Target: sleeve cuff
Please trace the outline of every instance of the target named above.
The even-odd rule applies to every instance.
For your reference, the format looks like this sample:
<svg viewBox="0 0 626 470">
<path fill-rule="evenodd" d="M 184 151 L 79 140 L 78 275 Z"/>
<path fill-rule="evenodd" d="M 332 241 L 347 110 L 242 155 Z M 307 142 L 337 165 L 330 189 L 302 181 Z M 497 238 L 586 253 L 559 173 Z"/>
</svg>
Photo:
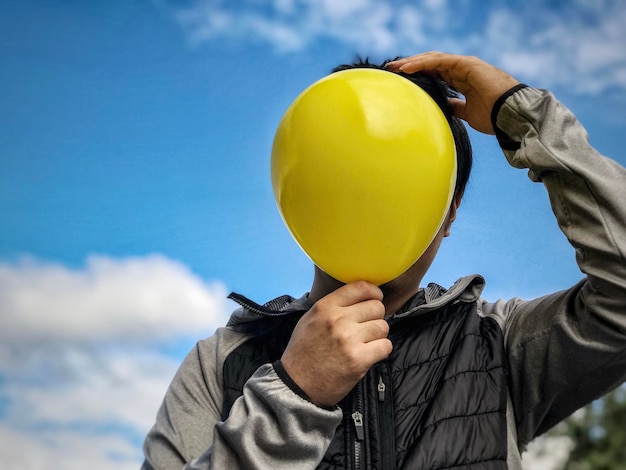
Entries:
<svg viewBox="0 0 626 470">
<path fill-rule="evenodd" d="M 272 365 L 276 373 L 286 386 L 290 389 L 296 394 L 305 400 L 313 404 L 309 396 L 301 388 L 289 375 L 285 369 L 281 361 L 277 359 Z M 322 407 L 321 408 L 331 411 L 335 410 L 336 407 Z"/>
<path fill-rule="evenodd" d="M 500 146 L 503 150 L 510 150 L 514 151 L 520 149 L 521 143 L 513 140 L 503 131 L 497 126 L 497 118 L 501 108 L 507 99 L 516 92 L 520 90 L 528 87 L 528 85 L 522 84 L 518 84 L 510 89 L 499 97 L 494 104 L 491 114 L 491 121 L 497 139 Z"/>
</svg>

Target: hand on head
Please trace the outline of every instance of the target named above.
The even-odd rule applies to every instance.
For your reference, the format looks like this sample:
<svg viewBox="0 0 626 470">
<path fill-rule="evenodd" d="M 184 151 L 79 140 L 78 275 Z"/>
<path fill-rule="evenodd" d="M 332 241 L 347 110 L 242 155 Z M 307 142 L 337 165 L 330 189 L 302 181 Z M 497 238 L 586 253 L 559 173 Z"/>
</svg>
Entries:
<svg viewBox="0 0 626 470">
<path fill-rule="evenodd" d="M 465 101 L 458 99 L 451 99 L 450 103 L 456 116 L 466 121 L 475 130 L 488 134 L 494 134 L 491 118 L 491 112 L 497 99 L 510 89 L 519 84 L 519 81 L 505 72 L 487 63 L 476 57 L 456 55 L 437 52 L 430 52 L 416 55 L 388 63 L 387 68 L 392 71 L 403 72 L 409 74 L 420 71 L 436 73 L 446 82 L 465 96 Z"/>
</svg>

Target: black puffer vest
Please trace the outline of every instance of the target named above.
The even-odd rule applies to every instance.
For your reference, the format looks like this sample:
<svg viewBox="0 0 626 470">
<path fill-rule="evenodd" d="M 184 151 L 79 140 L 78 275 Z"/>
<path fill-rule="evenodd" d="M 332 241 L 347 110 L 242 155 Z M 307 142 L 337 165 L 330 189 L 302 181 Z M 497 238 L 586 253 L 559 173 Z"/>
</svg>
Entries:
<svg viewBox="0 0 626 470">
<path fill-rule="evenodd" d="M 506 469 L 507 443 L 506 414 L 507 386 L 503 334 L 494 320 L 477 316 L 476 303 L 455 299 L 436 308 L 417 308 L 390 319 L 390 338 L 394 347 L 390 357 L 374 366 L 362 380 L 340 404 L 344 417 L 318 469 Z M 260 365 L 280 359 L 298 320 L 304 312 L 292 311 L 279 312 L 271 309 L 272 305 L 260 306 L 236 295 L 234 300 L 262 315 L 262 320 L 234 327 L 251 334 L 251 338 L 230 354 L 224 364 L 224 389 L 223 419 L 227 417 L 233 403 L 242 393 L 244 384 Z M 283 298 L 274 301 L 274 305 L 287 301 Z"/>
</svg>

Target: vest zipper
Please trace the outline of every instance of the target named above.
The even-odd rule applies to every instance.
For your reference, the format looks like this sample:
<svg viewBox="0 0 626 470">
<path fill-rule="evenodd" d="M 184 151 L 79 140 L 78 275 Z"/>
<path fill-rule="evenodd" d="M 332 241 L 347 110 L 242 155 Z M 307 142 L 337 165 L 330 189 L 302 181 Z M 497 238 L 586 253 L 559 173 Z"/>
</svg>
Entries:
<svg viewBox="0 0 626 470">
<path fill-rule="evenodd" d="M 377 424 L 379 439 L 379 459 L 381 467 L 386 470 L 392 470 L 396 468 L 395 455 L 395 448 L 393 412 L 393 390 L 388 362 L 384 361 L 376 365 L 375 370 L 378 380 L 377 384 L 378 400 L 376 408 Z"/>
<path fill-rule="evenodd" d="M 356 438 L 353 443 L 354 445 L 354 468 L 357 470 L 361 470 L 362 450 L 361 441 L 364 441 L 365 437 L 364 426 L 364 421 L 362 412 L 363 406 L 363 399 L 362 382 L 359 382 L 355 388 L 353 410 L 352 416 Z"/>
<path fill-rule="evenodd" d="M 360 441 L 364 439 L 363 421 L 363 417 L 361 413 L 359 411 L 355 411 L 352 415 L 355 427 L 357 441 Z"/>
</svg>

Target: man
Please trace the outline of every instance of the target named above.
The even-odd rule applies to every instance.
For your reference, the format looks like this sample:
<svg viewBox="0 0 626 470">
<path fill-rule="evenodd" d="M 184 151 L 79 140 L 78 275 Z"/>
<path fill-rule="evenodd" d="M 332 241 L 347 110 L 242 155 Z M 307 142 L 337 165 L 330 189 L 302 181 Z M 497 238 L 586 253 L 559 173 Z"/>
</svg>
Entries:
<svg viewBox="0 0 626 470">
<path fill-rule="evenodd" d="M 511 166 L 528 169 L 531 180 L 545 184 L 559 225 L 574 248 L 585 278 L 570 289 L 529 301 L 515 299 L 490 303 L 479 297 L 484 281 L 478 276 L 463 278 L 448 290 L 432 285 L 420 290 L 420 283 L 455 218 L 462 192 L 457 191 L 444 225 L 424 255 L 405 273 L 381 288 L 364 281 L 343 285 L 316 268 L 311 292 L 300 299 L 281 297 L 262 307 L 235 295 L 244 308 L 234 313 L 228 326 L 197 345 L 185 360 L 168 390 L 155 425 L 146 438 L 144 468 L 233 469 L 447 468 L 520 469 L 520 451 L 533 439 L 581 406 L 626 381 L 626 169 L 593 151 L 580 124 L 550 93 L 521 85 L 509 75 L 473 57 L 426 53 L 386 64 L 390 71 L 412 74 L 421 71 L 434 72 L 464 95 L 465 100 L 449 99 L 455 115 L 480 132 L 495 134 Z"/>
</svg>

